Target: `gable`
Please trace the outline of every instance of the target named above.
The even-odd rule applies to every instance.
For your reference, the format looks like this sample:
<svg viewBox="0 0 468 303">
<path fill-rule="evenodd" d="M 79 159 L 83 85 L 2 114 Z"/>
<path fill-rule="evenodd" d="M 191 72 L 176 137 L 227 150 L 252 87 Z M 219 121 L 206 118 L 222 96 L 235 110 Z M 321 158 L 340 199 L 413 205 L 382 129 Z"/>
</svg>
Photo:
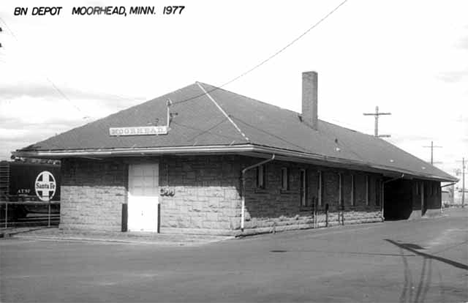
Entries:
<svg viewBox="0 0 468 303">
<path fill-rule="evenodd" d="M 164 148 L 184 148 L 184 151 L 221 153 L 231 151 L 237 153 L 265 147 L 284 153 L 300 153 L 303 158 L 319 159 L 323 162 L 332 162 L 351 163 L 358 167 L 403 173 L 431 179 L 456 181 L 457 179 L 416 157 L 381 139 L 319 120 L 317 131 L 302 121 L 300 114 L 202 83 L 196 83 L 173 92 L 61 134 L 19 150 L 16 154 L 20 156 L 64 157 L 79 152 L 80 156 L 89 153 L 99 156 L 101 152 L 111 151 L 114 157 L 132 151 L 174 153 L 174 149 L 169 150 Z M 173 115 L 167 135 L 109 136 L 109 129 L 119 127 L 167 125 L 167 103 L 169 99 L 173 102 L 169 112 Z M 249 149 L 232 149 L 237 146 Z"/>
<path fill-rule="evenodd" d="M 186 146 L 221 145 L 240 143 L 246 141 L 241 135 L 203 92 L 197 84 L 193 84 L 184 88 L 119 112 L 109 116 L 53 137 L 25 148 L 24 151 L 31 150 L 37 151 L 46 150 L 79 150 L 143 148 Z M 170 125 L 170 129 L 167 135 L 135 136 L 109 136 L 109 128 L 167 125 L 167 102 L 170 98 L 173 104 L 169 109 L 174 116 Z M 187 102 L 178 103 L 185 100 L 190 100 Z"/>
</svg>

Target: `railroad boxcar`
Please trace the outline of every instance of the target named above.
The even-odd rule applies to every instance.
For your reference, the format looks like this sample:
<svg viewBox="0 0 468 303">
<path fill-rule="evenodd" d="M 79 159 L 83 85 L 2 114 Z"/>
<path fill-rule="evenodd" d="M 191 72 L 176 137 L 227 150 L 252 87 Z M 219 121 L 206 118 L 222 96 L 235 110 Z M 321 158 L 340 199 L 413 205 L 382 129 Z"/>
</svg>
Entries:
<svg viewBox="0 0 468 303">
<path fill-rule="evenodd" d="M 0 161 L 0 203 L 0 215 L 3 219 L 5 215 L 6 202 L 15 202 L 8 205 L 8 218 L 21 218 L 32 212 L 49 212 L 49 203 L 51 211 L 55 213 L 59 212 L 60 190 L 60 165 L 53 164 L 35 163 L 8 161 Z"/>
</svg>

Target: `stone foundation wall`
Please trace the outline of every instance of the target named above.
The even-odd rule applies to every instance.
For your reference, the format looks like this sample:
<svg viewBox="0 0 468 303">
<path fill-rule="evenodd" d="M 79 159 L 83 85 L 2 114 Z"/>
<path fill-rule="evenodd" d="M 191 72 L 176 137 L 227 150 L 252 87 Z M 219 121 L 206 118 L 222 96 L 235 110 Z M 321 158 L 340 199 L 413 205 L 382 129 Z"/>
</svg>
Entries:
<svg viewBox="0 0 468 303">
<path fill-rule="evenodd" d="M 239 226 L 241 201 L 240 194 L 240 178 L 241 164 L 238 156 L 193 156 L 189 157 L 161 157 L 160 162 L 160 186 L 162 191 L 161 200 L 161 232 L 203 233 L 208 234 L 229 234 Z M 169 194 L 164 194 L 166 190 Z"/>
<path fill-rule="evenodd" d="M 257 188 L 257 172 L 255 168 L 246 173 L 245 204 L 245 230 L 241 233 L 241 204 L 242 200 L 241 177 L 242 169 L 263 160 L 262 159 L 239 156 L 195 156 L 173 157 L 165 156 L 156 158 L 100 160 L 70 159 L 64 160 L 62 164 L 62 189 L 61 228 L 73 228 L 118 231 L 122 230 L 122 204 L 127 203 L 128 167 L 130 163 L 144 163 L 157 161 L 159 165 L 160 213 L 160 232 L 165 233 L 179 232 L 183 233 L 226 234 L 232 235 L 307 228 L 382 221 L 377 185 L 380 180 L 380 175 L 289 162 L 275 161 L 266 164 L 266 183 L 264 188 Z M 306 177 L 306 205 L 301 205 L 301 190 L 300 171 L 305 169 Z M 281 188 L 281 168 L 288 168 L 289 184 L 288 188 Z M 322 176 L 321 192 L 319 188 L 319 170 Z"/>
<path fill-rule="evenodd" d="M 114 161 L 108 161 L 78 160 L 67 159 L 62 161 L 61 172 L 62 177 L 61 192 L 61 211 L 60 228 L 69 229 L 89 229 L 111 231 L 121 231 L 122 204 L 126 203 L 127 195 L 127 171 L 126 167 L 122 162 Z"/>
<path fill-rule="evenodd" d="M 274 161 L 266 164 L 266 187 L 262 189 L 256 187 L 256 173 L 255 169 L 247 173 L 246 180 L 246 212 L 245 233 L 255 233 L 255 231 L 268 232 L 293 229 L 297 229 L 361 223 L 382 222 L 381 204 L 376 183 L 380 181 L 380 176 L 375 174 L 365 174 L 361 172 L 335 169 L 310 165 L 285 162 Z M 308 206 L 301 206 L 300 171 L 306 169 L 307 179 L 307 191 L 306 198 Z M 290 181 L 289 190 L 281 190 L 281 170 L 284 166 L 288 168 Z M 320 192 L 318 188 L 319 178 L 319 170 L 322 175 L 322 204 L 318 205 Z M 340 199 L 339 173 L 342 181 L 341 191 L 341 204 Z M 366 187 L 366 177 L 369 178 L 369 185 Z M 245 165 L 251 165 L 253 161 L 249 160 Z M 354 178 L 354 186 L 352 186 L 352 178 Z"/>
</svg>

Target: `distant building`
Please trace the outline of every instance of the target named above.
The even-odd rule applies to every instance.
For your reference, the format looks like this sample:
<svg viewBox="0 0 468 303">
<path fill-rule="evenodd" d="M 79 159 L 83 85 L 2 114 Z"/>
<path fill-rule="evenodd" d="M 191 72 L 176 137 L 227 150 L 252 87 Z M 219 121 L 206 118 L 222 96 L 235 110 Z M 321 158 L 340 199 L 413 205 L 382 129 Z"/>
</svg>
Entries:
<svg viewBox="0 0 468 303">
<path fill-rule="evenodd" d="M 61 228 L 221 234 L 232 235 L 370 222 L 380 222 L 386 219 L 404 219 L 439 214 L 441 206 L 441 183 L 457 180 L 448 174 L 381 139 L 319 120 L 317 114 L 317 73 L 303 73 L 303 97 L 301 114 L 274 106 L 209 85 L 198 82 L 168 94 L 16 151 L 13 155 L 25 157 L 60 159 L 62 163 L 62 183 Z"/>
<path fill-rule="evenodd" d="M 442 205 L 446 207 L 447 207 L 453 204 L 453 196 L 450 191 L 446 190 L 442 190 Z"/>
<path fill-rule="evenodd" d="M 462 206 L 463 202 L 463 187 L 459 186 L 456 186 L 455 189 L 454 194 L 453 205 L 458 206 Z M 468 203 L 468 190 L 466 187 L 465 189 L 465 199 L 464 203 L 466 207 Z"/>
</svg>

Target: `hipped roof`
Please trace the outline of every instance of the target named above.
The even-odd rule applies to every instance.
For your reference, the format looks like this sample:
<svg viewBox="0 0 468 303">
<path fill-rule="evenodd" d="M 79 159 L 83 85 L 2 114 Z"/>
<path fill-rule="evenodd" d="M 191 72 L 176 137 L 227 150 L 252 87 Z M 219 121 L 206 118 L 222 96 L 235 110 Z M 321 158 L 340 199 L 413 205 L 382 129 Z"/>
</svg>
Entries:
<svg viewBox="0 0 468 303">
<path fill-rule="evenodd" d="M 176 154 L 180 151 L 197 153 L 197 151 L 223 153 L 276 154 L 282 155 L 284 160 L 312 162 L 325 166 L 331 165 L 356 169 L 377 171 L 390 175 L 394 173 L 414 177 L 443 181 L 456 181 L 459 180 L 428 163 L 379 138 L 319 120 L 317 131 L 302 121 L 300 114 L 265 103 L 206 84 L 198 82 L 171 93 L 127 109 L 21 149 L 14 153 L 18 156 L 60 158 L 79 156 L 120 156 L 132 154 Z M 168 135 L 136 136 L 109 136 L 109 128 L 160 125 L 166 125 L 167 121 L 166 115 L 168 99 L 172 101 L 170 111 L 172 115 Z"/>
</svg>

